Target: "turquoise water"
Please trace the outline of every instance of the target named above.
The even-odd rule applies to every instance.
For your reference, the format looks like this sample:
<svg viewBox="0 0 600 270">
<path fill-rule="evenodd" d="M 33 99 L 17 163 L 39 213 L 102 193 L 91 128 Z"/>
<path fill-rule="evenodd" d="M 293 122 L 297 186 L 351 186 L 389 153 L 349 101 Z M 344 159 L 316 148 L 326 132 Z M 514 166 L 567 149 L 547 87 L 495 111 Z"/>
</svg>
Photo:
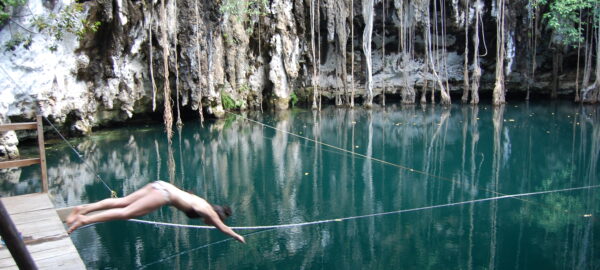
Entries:
<svg viewBox="0 0 600 270">
<path fill-rule="evenodd" d="M 600 265 L 599 189 L 588 189 L 433 208 L 426 207 L 513 194 L 598 185 L 600 145 L 600 112 L 594 107 L 582 107 L 568 103 L 538 104 L 512 103 L 502 108 L 481 105 L 477 107 L 454 105 L 448 110 L 438 106 L 390 107 L 375 110 L 325 108 L 321 113 L 298 109 L 277 113 L 246 113 L 242 116 L 230 115 L 223 120 L 201 124 L 195 121 L 187 122 L 168 147 L 162 125 L 137 126 L 99 132 L 88 138 L 75 139 L 70 142 L 82 153 L 87 165 L 82 164 L 65 144 L 56 144 L 47 150 L 52 194 L 58 207 L 97 201 L 109 197 L 109 188 L 124 196 L 158 178 L 196 193 L 214 203 L 231 205 L 235 213 L 227 223 L 232 226 L 246 226 L 297 223 L 425 207 L 421 210 L 299 227 L 262 231 L 238 231 L 248 235 L 246 246 L 231 240 L 217 231 L 176 228 L 116 221 L 79 229 L 71 237 L 89 269 L 284 269 L 598 269 Z M 168 207 L 164 208 L 141 219 L 186 224 L 201 224 Z M 3 189 L 14 188 L 24 191 L 39 189 L 33 181 L 36 171 L 23 171 L 20 184 L 3 184 Z M 246 117 L 270 126 L 248 121 Z"/>
</svg>

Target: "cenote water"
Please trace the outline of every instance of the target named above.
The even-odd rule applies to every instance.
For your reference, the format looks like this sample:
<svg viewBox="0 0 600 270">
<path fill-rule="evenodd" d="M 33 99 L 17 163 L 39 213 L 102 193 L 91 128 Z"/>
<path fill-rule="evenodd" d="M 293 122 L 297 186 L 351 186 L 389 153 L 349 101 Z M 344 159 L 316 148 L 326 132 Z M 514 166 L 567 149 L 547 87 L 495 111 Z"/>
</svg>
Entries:
<svg viewBox="0 0 600 270">
<path fill-rule="evenodd" d="M 54 143 L 47 151 L 51 191 L 57 207 L 93 202 L 110 197 L 109 188 L 124 196 L 154 180 L 161 179 L 196 193 L 214 203 L 231 205 L 235 213 L 227 222 L 231 227 L 298 223 L 433 206 L 514 194 L 598 185 L 600 146 L 600 112 L 594 107 L 583 107 L 566 102 L 547 104 L 512 103 L 502 108 L 482 105 L 478 107 L 455 105 L 448 109 L 437 106 L 390 107 L 370 110 L 326 107 L 319 113 L 299 108 L 277 113 L 256 113 L 228 114 L 224 120 L 204 122 L 189 121 L 175 134 L 171 147 L 167 143 L 163 125 L 156 124 L 96 132 L 90 137 L 69 140 L 83 156 L 87 166 L 63 143 Z M 260 231 L 237 231 L 246 235 L 247 245 L 235 242 L 215 230 L 177 228 L 118 221 L 99 224 L 78 230 L 70 235 L 89 269 L 500 269 L 598 269 L 600 265 L 599 188 L 588 188 L 579 190 L 487 201 L 297 227 Z M 20 183 L 3 183 L 3 190 L 21 193 L 39 190 L 37 167 L 22 171 Z M 201 224 L 168 206 L 140 219 L 183 224 Z"/>
</svg>

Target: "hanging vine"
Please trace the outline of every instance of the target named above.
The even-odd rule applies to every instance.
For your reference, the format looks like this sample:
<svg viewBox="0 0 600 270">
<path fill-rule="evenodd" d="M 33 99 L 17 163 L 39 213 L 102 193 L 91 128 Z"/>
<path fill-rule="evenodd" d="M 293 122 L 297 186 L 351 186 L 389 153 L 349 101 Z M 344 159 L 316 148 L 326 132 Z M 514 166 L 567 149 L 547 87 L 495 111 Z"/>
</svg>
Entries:
<svg viewBox="0 0 600 270">
<path fill-rule="evenodd" d="M 472 81 L 470 86 L 471 94 L 471 104 L 479 104 L 479 93 L 480 78 L 482 74 L 480 64 L 480 51 L 479 53 L 480 39 L 479 34 L 480 30 L 480 26 L 483 27 L 482 16 L 483 4 L 481 0 L 477 0 L 474 7 L 475 13 L 475 18 L 473 38 L 473 46 L 474 50 L 473 57 L 473 68 Z M 484 29 L 481 29 L 482 34 Z"/>
<path fill-rule="evenodd" d="M 201 124 L 204 122 L 203 108 L 202 101 L 202 90 L 201 86 L 202 68 L 201 62 L 202 64 L 200 45 L 200 24 L 201 20 L 199 12 L 198 1 L 199 0 L 195 0 L 195 6 L 196 28 L 196 34 L 195 38 L 196 46 L 196 53 L 198 69 L 198 82 L 197 87 L 198 87 L 197 91 L 198 95 L 197 100 L 198 98 L 198 110 Z"/>
<path fill-rule="evenodd" d="M 468 102 L 470 84 L 469 83 L 469 74 L 468 57 L 469 51 L 468 47 L 469 43 L 468 44 L 469 36 L 469 1 L 466 1 L 465 12 L 464 26 L 465 30 L 465 44 L 464 55 L 463 78 L 463 94 L 461 99 L 463 104 Z"/>
<path fill-rule="evenodd" d="M 152 1 L 150 1 L 149 12 L 148 34 L 149 38 L 148 38 L 149 60 L 149 73 L 151 82 L 152 92 L 152 111 L 156 111 L 156 95 L 157 89 L 155 80 L 154 76 L 153 65 L 153 35 L 152 31 L 153 15 L 153 6 Z"/>
<path fill-rule="evenodd" d="M 176 98 L 177 119 L 176 124 L 179 129 L 183 124 L 181 119 L 180 106 L 180 102 L 179 98 L 180 98 L 179 76 L 179 72 L 178 49 L 179 45 L 178 30 L 178 21 L 179 20 L 175 19 L 175 38 L 174 36 L 175 44 L 175 52 L 174 56 L 175 64 L 175 76 Z M 176 4 L 174 5 L 175 9 L 174 11 L 176 15 L 177 18 L 178 16 L 178 10 Z"/>
<path fill-rule="evenodd" d="M 362 45 L 365 58 L 366 66 L 366 81 L 365 83 L 366 99 L 364 104 L 367 108 L 372 106 L 373 98 L 373 89 L 372 66 L 372 56 L 371 52 L 372 48 L 371 39 L 372 41 L 373 26 L 374 0 L 363 0 L 363 8 L 362 12 L 365 23 L 365 27 L 363 33 L 363 41 Z"/>
<path fill-rule="evenodd" d="M 495 78 L 496 76 L 495 86 L 493 92 L 493 104 L 496 105 L 505 104 L 505 79 L 504 70 L 505 48 L 505 11 L 506 9 L 505 0 L 498 0 L 497 5 L 497 27 L 496 31 L 497 35 L 496 65 Z"/>
<path fill-rule="evenodd" d="M 173 134 L 172 126 L 173 124 L 172 114 L 171 95 L 171 91 L 169 83 L 169 45 L 167 27 L 167 15 L 165 5 L 165 0 L 161 0 L 161 4 L 160 8 L 161 16 L 160 20 L 161 28 L 161 36 L 163 52 L 163 67 L 164 81 L 163 85 L 164 103 L 164 112 L 163 117 L 168 140 L 169 144 L 171 143 Z"/>
<path fill-rule="evenodd" d="M 355 1 L 351 0 L 350 10 L 351 10 L 350 22 L 351 28 L 351 78 L 351 92 L 350 103 L 350 107 L 354 107 L 354 100 L 355 90 L 354 83 L 355 79 L 354 74 L 354 2 Z"/>
</svg>

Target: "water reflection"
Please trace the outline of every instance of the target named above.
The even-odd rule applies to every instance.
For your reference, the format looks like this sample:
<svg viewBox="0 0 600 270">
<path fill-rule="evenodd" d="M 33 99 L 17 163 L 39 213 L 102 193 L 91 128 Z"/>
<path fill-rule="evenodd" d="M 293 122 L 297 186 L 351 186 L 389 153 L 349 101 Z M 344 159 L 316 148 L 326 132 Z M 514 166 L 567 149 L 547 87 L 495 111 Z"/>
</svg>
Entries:
<svg viewBox="0 0 600 270">
<path fill-rule="evenodd" d="M 73 142 L 93 170 L 82 164 L 62 145 L 48 150 L 51 191 L 59 207 L 100 200 L 111 195 L 103 184 L 94 178 L 96 173 L 121 195 L 126 195 L 156 179 L 166 179 L 215 203 L 231 204 L 235 214 L 228 223 L 236 226 L 293 223 L 420 207 L 511 194 L 598 184 L 597 176 L 600 130 L 598 111 L 593 107 L 575 107 L 568 105 L 542 106 L 518 104 L 504 107 L 456 106 L 451 108 L 410 106 L 375 109 L 371 111 L 327 108 L 321 112 L 297 110 L 269 114 L 247 113 L 242 117 L 230 115 L 224 120 L 201 126 L 195 122 L 186 123 L 171 145 L 167 145 L 162 127 L 127 128 L 99 134 Z M 391 265 L 402 265 L 408 268 L 504 269 L 511 268 L 593 269 L 598 267 L 598 254 L 593 252 L 598 228 L 595 215 L 598 210 L 597 189 L 577 192 L 557 193 L 517 200 L 503 200 L 308 227 L 276 230 L 253 235 L 246 246 L 229 242 L 185 253 L 189 249 L 225 238 L 216 232 L 156 227 L 125 222 L 111 222 L 81 230 L 72 236 L 89 268 L 134 268 L 177 253 L 184 253 L 150 268 L 192 268 L 202 265 L 212 268 L 387 268 Z M 170 208 L 164 208 L 144 219 L 189 224 L 198 224 Z M 36 176 L 24 170 L 21 183 Z M 376 159 L 384 160 L 413 170 L 383 164 Z M 265 123 L 277 130 L 248 121 L 244 117 Z M 327 145 L 345 148 L 346 153 Z"/>
</svg>

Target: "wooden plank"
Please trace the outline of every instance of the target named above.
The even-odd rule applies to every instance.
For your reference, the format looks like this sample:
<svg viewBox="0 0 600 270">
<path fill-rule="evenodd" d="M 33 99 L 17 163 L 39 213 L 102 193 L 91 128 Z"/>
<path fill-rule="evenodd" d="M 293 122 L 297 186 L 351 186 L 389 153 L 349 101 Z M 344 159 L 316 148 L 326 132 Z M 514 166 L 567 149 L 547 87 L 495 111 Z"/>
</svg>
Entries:
<svg viewBox="0 0 600 270">
<path fill-rule="evenodd" d="M 42 181 L 42 192 L 47 193 L 48 191 L 48 182 L 46 162 L 44 135 L 42 117 L 43 116 L 39 115 L 37 117 L 37 124 L 36 122 L 38 140 L 39 156 L 40 162 L 41 168 L 40 166 Z"/>
<path fill-rule="evenodd" d="M 36 221 L 17 225 L 17 229 L 22 233 L 23 237 L 30 236 L 34 237 L 38 235 L 58 235 L 62 233 L 65 233 L 65 229 L 63 223 L 56 223 L 57 220 L 50 220 L 52 221 L 40 222 Z M 40 237 L 35 237 L 38 238 Z"/>
<path fill-rule="evenodd" d="M 27 245 L 39 269 L 86 269 L 76 249 L 67 235 L 67 237 L 58 241 L 50 242 L 39 245 Z M 17 269 L 13 259 L 7 249 L 0 249 L 0 269 Z"/>
<path fill-rule="evenodd" d="M 19 167 L 23 167 L 41 163 L 41 159 L 39 158 L 31 158 L 29 159 L 21 159 L 4 161 L 0 162 L 0 169 L 14 168 Z"/>
<path fill-rule="evenodd" d="M 29 252 L 35 261 L 39 269 L 85 269 L 85 266 L 70 238 L 66 232 L 64 224 L 60 220 L 59 216 L 46 193 L 39 193 L 5 198 L 1 198 L 2 202 L 10 206 L 11 218 L 17 221 L 16 227 L 21 234 Z M 17 269 L 14 261 L 7 248 L 0 247 L 0 270 L 11 269 Z"/>
<path fill-rule="evenodd" d="M 45 209 L 53 209 L 53 205 L 47 195 L 42 193 L 37 193 L 35 194 L 30 194 L 12 197 L 5 198 L 1 198 L 11 216 L 18 213 L 37 211 Z"/>
<path fill-rule="evenodd" d="M 73 270 L 86 269 L 84 264 L 82 263 L 81 259 L 78 255 L 76 256 L 71 253 L 69 254 L 65 254 L 61 256 L 50 259 L 45 259 L 37 261 L 36 262 L 39 269 L 50 269 L 54 270 L 58 269 L 63 270 Z"/>
<path fill-rule="evenodd" d="M 56 214 L 53 210 L 49 209 L 49 210 L 38 211 L 28 212 L 18 213 L 11 215 L 14 224 L 18 226 L 18 225 L 31 222 L 31 220 L 35 220 L 40 222 L 44 222 L 48 220 L 51 220 L 56 218 Z"/>
<path fill-rule="evenodd" d="M 7 257 L 9 258 L 0 259 L 0 269 L 18 269 L 16 266 L 16 264 L 13 259 L 12 257 Z"/>
<path fill-rule="evenodd" d="M 24 123 L 16 123 L 6 124 L 0 125 L 0 132 L 15 130 L 23 130 L 36 129 L 37 127 L 37 123 L 35 122 L 26 122 Z"/>
<path fill-rule="evenodd" d="M 67 234 L 57 237 L 49 237 L 32 240 L 26 240 L 25 242 L 29 251 L 34 257 L 37 256 L 36 253 L 43 253 L 54 249 L 61 250 L 69 250 L 76 253 L 76 250 L 69 237 Z M 5 259 L 11 257 L 11 255 L 7 248 L 3 247 L 4 248 L 0 248 L 0 260 Z"/>
</svg>

